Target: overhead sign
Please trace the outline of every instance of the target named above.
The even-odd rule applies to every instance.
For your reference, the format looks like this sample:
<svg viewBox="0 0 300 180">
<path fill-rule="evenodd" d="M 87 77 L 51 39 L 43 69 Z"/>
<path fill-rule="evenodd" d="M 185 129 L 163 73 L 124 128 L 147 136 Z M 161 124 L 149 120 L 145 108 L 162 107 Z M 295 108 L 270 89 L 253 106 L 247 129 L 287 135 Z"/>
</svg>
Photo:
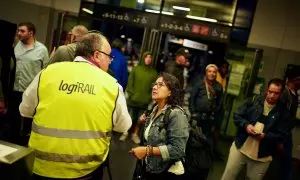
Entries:
<svg viewBox="0 0 300 180">
<path fill-rule="evenodd" d="M 114 22 L 118 22 L 124 24 L 133 25 L 141 27 L 145 27 L 156 28 L 158 22 L 159 16 L 160 15 L 151 13 L 140 11 L 134 9 L 119 7 L 117 8 L 113 6 L 102 4 L 95 4 L 95 7 L 93 15 L 88 15 L 93 17 L 93 18 L 111 21 Z"/>
<path fill-rule="evenodd" d="M 190 40 L 186 39 L 184 39 L 183 44 L 184 47 L 187 47 L 200 50 L 205 51 L 209 50 L 208 49 L 208 46 L 205 44 Z"/>
<path fill-rule="evenodd" d="M 213 40 L 221 42 L 228 42 L 231 31 L 230 27 L 224 26 L 219 24 L 206 22 L 192 19 L 188 19 L 183 17 L 179 17 L 160 14 L 151 13 L 129 8 L 111 6 L 111 5 L 92 3 L 90 7 L 94 7 L 93 11 L 91 10 L 93 13 L 90 14 L 83 12 L 80 13 L 81 16 L 92 17 L 90 18 L 105 20 L 109 21 L 128 25 L 132 25 L 144 28 L 147 27 L 156 29 L 167 32 L 176 33 L 182 35 L 186 35 L 191 36 L 200 37 L 204 39 Z"/>
<path fill-rule="evenodd" d="M 212 40 L 216 40 L 222 42 L 228 42 L 229 40 L 231 30 L 230 27 L 228 27 L 213 23 L 208 23 L 195 20 L 191 19 L 181 18 L 169 16 L 162 16 L 158 28 L 163 31 L 171 32 L 188 35 L 201 37 L 207 39 Z"/>
</svg>

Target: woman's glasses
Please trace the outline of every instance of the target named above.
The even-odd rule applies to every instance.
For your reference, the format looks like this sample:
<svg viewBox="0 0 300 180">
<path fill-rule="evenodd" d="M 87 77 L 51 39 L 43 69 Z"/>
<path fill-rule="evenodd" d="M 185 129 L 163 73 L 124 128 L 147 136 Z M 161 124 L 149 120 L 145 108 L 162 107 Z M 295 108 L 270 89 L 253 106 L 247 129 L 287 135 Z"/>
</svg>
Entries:
<svg viewBox="0 0 300 180">
<path fill-rule="evenodd" d="M 162 82 L 154 82 L 156 83 L 152 83 L 152 88 L 157 85 L 158 88 L 160 88 L 164 86 L 167 86 Z"/>
</svg>

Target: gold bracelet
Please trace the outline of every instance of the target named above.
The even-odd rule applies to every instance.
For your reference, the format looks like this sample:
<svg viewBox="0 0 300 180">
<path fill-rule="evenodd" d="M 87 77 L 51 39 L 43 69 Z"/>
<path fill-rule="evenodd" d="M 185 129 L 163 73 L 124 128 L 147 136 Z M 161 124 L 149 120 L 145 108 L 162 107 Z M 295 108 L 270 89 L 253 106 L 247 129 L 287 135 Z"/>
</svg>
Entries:
<svg viewBox="0 0 300 180">
<path fill-rule="evenodd" d="M 146 146 L 146 157 L 150 156 L 149 155 L 149 148 L 150 147 Z"/>
<path fill-rule="evenodd" d="M 154 155 L 153 154 L 153 146 L 150 146 L 150 156 Z"/>
<path fill-rule="evenodd" d="M 147 157 L 151 156 L 152 154 L 153 156 L 153 147 L 149 145 L 147 145 L 148 152 L 147 150 L 148 154 L 147 152 Z"/>
</svg>

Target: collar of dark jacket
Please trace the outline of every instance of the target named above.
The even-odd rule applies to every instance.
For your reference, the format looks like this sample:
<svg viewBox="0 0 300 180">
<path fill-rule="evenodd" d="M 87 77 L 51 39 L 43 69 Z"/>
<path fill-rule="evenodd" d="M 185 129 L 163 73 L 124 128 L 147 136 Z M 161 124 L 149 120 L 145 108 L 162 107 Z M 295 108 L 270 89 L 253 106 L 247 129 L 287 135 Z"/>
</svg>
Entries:
<svg viewBox="0 0 300 180">
<path fill-rule="evenodd" d="M 257 100 L 259 104 L 263 109 L 264 107 L 264 103 L 266 96 L 267 95 L 259 95 L 257 98 Z M 272 110 L 273 111 L 274 110 L 279 111 L 282 107 L 282 102 L 280 100 L 279 98 L 275 106 Z"/>
</svg>

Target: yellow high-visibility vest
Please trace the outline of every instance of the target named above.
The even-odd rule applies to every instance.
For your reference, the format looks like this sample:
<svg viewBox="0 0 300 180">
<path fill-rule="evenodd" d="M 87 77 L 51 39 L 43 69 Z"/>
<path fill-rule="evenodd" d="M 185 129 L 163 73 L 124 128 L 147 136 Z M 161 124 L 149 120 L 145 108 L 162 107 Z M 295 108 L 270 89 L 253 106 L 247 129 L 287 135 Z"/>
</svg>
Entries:
<svg viewBox="0 0 300 180">
<path fill-rule="evenodd" d="M 84 176 L 96 170 L 105 160 L 108 154 L 111 136 L 113 113 L 118 95 L 118 85 L 115 79 L 108 74 L 97 67 L 86 62 L 62 62 L 49 65 L 40 75 L 38 90 L 38 103 L 33 121 L 31 134 L 29 143 L 29 147 L 35 149 L 35 158 L 33 170 L 34 173 L 41 176 L 55 178 L 76 178 Z"/>
</svg>

